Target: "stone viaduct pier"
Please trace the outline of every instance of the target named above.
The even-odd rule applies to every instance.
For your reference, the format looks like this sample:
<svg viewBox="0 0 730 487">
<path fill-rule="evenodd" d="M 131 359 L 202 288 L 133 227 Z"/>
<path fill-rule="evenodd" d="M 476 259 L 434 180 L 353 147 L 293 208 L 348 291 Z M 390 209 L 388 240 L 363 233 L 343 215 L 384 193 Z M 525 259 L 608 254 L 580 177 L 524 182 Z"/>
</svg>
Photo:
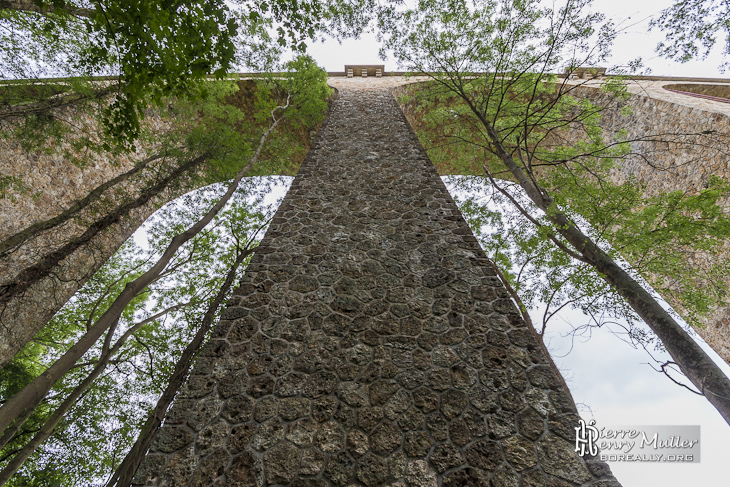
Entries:
<svg viewBox="0 0 730 487">
<path fill-rule="evenodd" d="M 616 183 L 630 177 L 646 184 L 647 197 L 669 191 L 687 191 L 694 195 L 706 187 L 712 175 L 730 182 L 730 154 L 727 150 L 730 131 L 730 84 L 727 80 L 714 79 L 653 77 L 628 81 L 629 98 L 617 104 L 613 96 L 599 91 L 603 79 L 571 81 L 582 85 L 574 94 L 605 107 L 601 124 L 607 135 L 623 132 L 631 142 L 633 155 L 615 167 Z M 19 188 L 3 186 L 0 196 L 0 238 L 4 239 L 29 226 L 55 217 L 100 186 L 134 169 L 145 158 L 156 153 L 157 146 L 139 147 L 139 152 L 118 157 L 103 152 L 80 164 L 81 151 L 70 158 L 65 153 L 85 139 L 86 134 L 100 131 L 93 118 L 68 108 L 56 114 L 78 129 L 70 133 L 49 154 L 39 150 L 29 151 L 14 137 L 0 138 L 0 180 L 18 182 Z M 7 303 L 0 314 L 0 367 L 4 366 L 45 324 L 160 205 L 198 187 L 195 179 L 183 173 L 159 194 L 112 223 L 109 228 L 83 243 L 52 268 L 47 276 Z M 90 226 L 125 202 L 143 199 L 150 183 L 160 174 L 168 174 L 175 162 L 164 159 L 125 182 L 106 190 L 100 201 L 80 213 L 78 217 L 32 238 L 8 255 L 0 255 L 0 290 L 14 282 L 19 273 L 83 236 Z M 691 321 L 700 335 L 726 362 L 730 363 L 730 307 L 714 304 L 706 316 L 694 317 L 685 312 L 681 296 L 668 291 L 663 296 L 680 314 Z M 393 76 L 346 79 L 343 73 L 331 73 L 329 84 L 342 87 L 343 95 L 351 87 L 395 87 L 403 93 L 409 91 L 406 85 L 426 78 Z M 701 270 L 693 283 L 698 290 L 711 287 L 701 276 L 719 262 L 722 266 L 730 258 L 730 242 L 719 256 L 677 247 L 677 254 L 693 268 Z M 173 130 L 178 121 L 169 114 L 158 114 L 146 118 L 146 130 L 160 134 Z M 664 143 L 646 139 L 647 134 L 707 134 L 700 143 Z M 382 162 L 385 154 L 372 155 L 374 140 L 361 150 L 343 149 L 343 157 L 354 163 L 360 158 L 372 163 Z M 408 118 L 415 127 L 422 128 L 422 115 L 405 105 Z M 665 281 L 663 276 L 647 276 L 648 283 L 670 288 L 678 283 Z M 363 113 L 352 113 L 358 130 L 372 107 L 366 104 Z M 314 126 L 302 129 L 300 141 L 302 148 L 309 146 L 308 133 Z M 726 212 L 730 212 L 730 200 L 726 197 L 719 202 Z M 294 169 L 301 159 L 296 158 L 284 170 Z M 723 284 L 730 287 L 730 273 L 726 274 Z M 448 167 L 441 167 L 442 174 L 449 174 Z"/>
<path fill-rule="evenodd" d="M 516 486 L 619 486 L 606 464 L 573 452 L 578 417 L 573 400 L 531 330 L 525 325 L 389 91 L 385 79 L 380 87 L 364 80 L 342 80 L 338 99 L 244 276 L 138 473 L 134 483 L 147 486 L 386 486 L 395 487 Z"/>
</svg>

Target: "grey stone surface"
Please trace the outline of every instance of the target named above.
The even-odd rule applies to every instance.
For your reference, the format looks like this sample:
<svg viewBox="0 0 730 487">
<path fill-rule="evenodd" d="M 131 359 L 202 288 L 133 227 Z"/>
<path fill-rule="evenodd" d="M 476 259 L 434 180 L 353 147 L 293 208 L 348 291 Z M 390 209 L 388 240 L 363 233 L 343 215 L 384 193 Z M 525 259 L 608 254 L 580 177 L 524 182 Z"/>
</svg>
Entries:
<svg viewBox="0 0 730 487">
<path fill-rule="evenodd" d="M 597 485 L 614 480 L 606 464 L 588 463 L 575 454 L 566 433 L 576 412 L 531 332 L 527 329 L 389 92 L 372 88 L 343 90 L 213 335 L 136 478 L 140 486 L 216 485 L 275 486 L 442 486 Z"/>
</svg>

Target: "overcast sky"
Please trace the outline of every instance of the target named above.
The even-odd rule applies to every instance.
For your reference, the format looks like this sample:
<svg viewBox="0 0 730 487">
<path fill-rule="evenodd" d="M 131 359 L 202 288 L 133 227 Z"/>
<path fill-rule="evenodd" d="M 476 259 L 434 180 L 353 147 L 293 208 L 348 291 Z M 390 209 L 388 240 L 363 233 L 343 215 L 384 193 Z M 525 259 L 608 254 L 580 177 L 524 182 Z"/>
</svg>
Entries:
<svg viewBox="0 0 730 487">
<path fill-rule="evenodd" d="M 717 48 L 707 59 L 682 64 L 661 59 L 655 52 L 656 44 L 664 38 L 660 31 L 647 32 L 649 21 L 673 2 L 665 0 L 594 0 L 595 9 L 604 13 L 624 30 L 616 41 L 610 66 L 624 65 L 630 60 L 641 56 L 647 67 L 651 68 L 653 75 L 703 77 L 730 77 L 730 73 L 722 73 L 718 70 L 721 49 Z M 380 47 L 374 34 L 364 34 L 361 39 L 343 41 L 341 45 L 334 41 L 309 43 L 309 52 L 320 65 L 330 72 L 342 72 L 345 64 L 386 64 L 386 71 L 394 71 L 398 70 L 392 58 L 384 60 L 380 58 L 378 52 Z"/>
</svg>

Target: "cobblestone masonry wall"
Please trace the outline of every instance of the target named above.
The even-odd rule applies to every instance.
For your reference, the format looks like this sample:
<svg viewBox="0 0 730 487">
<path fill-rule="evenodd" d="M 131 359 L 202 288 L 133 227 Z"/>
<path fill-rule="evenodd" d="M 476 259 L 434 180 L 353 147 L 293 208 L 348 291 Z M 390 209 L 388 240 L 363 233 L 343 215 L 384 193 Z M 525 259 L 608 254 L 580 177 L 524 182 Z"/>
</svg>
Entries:
<svg viewBox="0 0 730 487">
<path fill-rule="evenodd" d="M 730 104 L 669 92 L 662 86 L 675 86 L 665 81 L 642 81 L 630 83 L 627 87 L 633 95 L 617 106 L 612 96 L 598 90 L 601 81 L 588 81 L 586 85 L 573 91 L 574 95 L 586 98 L 599 105 L 613 108 L 604 111 L 601 123 L 609 135 L 625 128 L 628 139 L 636 140 L 651 134 L 684 134 L 714 131 L 714 136 L 702 138 L 701 144 L 658 144 L 648 141 L 632 142 L 632 150 L 636 155 L 620 162 L 613 175 L 614 181 L 619 182 L 631 176 L 647 184 L 647 196 L 670 191 L 685 191 L 696 193 L 705 188 L 710 175 L 716 175 L 730 182 L 730 155 L 727 150 L 730 133 Z M 730 363 L 730 308 L 716 306 L 694 323 L 695 329 L 702 337 L 726 362 Z M 677 253 L 693 265 L 701 269 L 708 269 L 715 264 L 715 257 L 707 253 L 677 247 Z M 665 299 L 685 318 L 689 318 L 677 295 L 663 295 Z M 722 93 L 730 90 L 730 85 L 696 85 L 710 93 Z M 418 126 L 420 114 L 404 105 L 408 119 Z M 730 199 L 725 198 L 719 204 L 730 214 Z M 730 241 L 720 258 L 730 259 Z M 403 85 L 395 90 L 399 94 L 408 94 L 409 87 Z M 705 289 L 712 284 L 700 281 L 696 283 L 699 289 Z M 620 107 L 630 108 L 630 114 L 621 115 Z M 655 285 L 658 277 L 644 276 Z M 730 274 L 724 283 L 730 286 Z"/>
<path fill-rule="evenodd" d="M 10 135 L 10 122 L 0 123 L 0 129 L 8 130 L 4 137 L 0 136 L 0 177 L 10 176 L 22 182 L 29 190 L 24 192 L 14 188 L 0 188 L 0 239 L 5 239 L 30 225 L 57 215 L 77 200 L 86 196 L 93 188 L 131 169 L 138 162 L 159 151 L 159 141 L 139 143 L 137 153 L 119 156 L 90 154 L 72 148 L 80 139 L 101 130 L 95 117 L 84 109 L 65 107 L 55 111 L 54 116 L 73 128 L 60 142 L 51 138 L 43 150 L 26 151 L 18 141 Z M 202 180 L 182 176 L 140 208 L 135 209 L 73 252 L 54 267 L 50 274 L 0 308 L 0 369 L 4 366 L 51 318 L 71 297 L 109 258 L 155 210 L 167 202 L 199 187 Z M 7 256 L 0 256 L 0 287 L 14 282 L 21 271 L 37 263 L 44 256 L 83 234 L 91 223 L 120 204 L 123 198 L 129 201 L 140 196 L 150 183 L 169 171 L 170 161 L 159 160 L 127 181 L 105 191 L 99 201 L 83 210 L 72 219 L 29 240 Z M 162 135 L 173 130 L 185 130 L 185 121 L 149 110 L 143 122 L 143 130 Z M 308 131 L 318 127 L 297 129 L 304 150 L 309 144 Z M 243 84 L 241 92 L 243 101 L 253 98 L 252 84 Z M 288 159 L 296 168 L 303 155 Z M 82 156 L 87 159 L 84 164 L 78 164 Z"/>
<path fill-rule="evenodd" d="M 159 486 L 524 486 L 619 486 L 604 463 L 580 458 L 573 450 L 577 414 L 572 400 L 506 293 L 437 174 L 387 89 L 361 89 L 353 80 L 349 87 L 340 86 L 340 96 L 243 278 L 136 477 L 136 485 Z"/>
</svg>

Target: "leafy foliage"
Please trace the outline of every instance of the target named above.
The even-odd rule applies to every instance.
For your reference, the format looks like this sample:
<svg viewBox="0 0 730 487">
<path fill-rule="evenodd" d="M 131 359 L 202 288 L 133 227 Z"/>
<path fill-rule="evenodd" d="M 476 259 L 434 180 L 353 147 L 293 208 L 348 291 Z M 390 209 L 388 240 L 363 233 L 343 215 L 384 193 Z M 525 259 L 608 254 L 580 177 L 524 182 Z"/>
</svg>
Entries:
<svg viewBox="0 0 730 487">
<path fill-rule="evenodd" d="M 711 178 L 701 193 L 668 193 L 647 199 L 644 185 L 630 177 L 618 182 L 613 176 L 616 165 L 634 155 L 624 132 L 606 133 L 601 127 L 603 110 L 618 110 L 627 93 L 619 78 L 603 84 L 602 89 L 611 95 L 612 105 L 600 106 L 575 94 L 582 82 L 570 83 L 551 74 L 561 67 L 592 66 L 604 59 L 614 34 L 611 23 L 599 27 L 602 16 L 586 11 L 589 2 L 570 0 L 553 9 L 532 1 L 506 2 L 488 0 L 420 1 L 417 9 L 404 12 L 404 24 L 395 29 L 386 47 L 412 72 L 432 72 L 433 81 L 411 91 L 405 102 L 421 116 L 419 135 L 436 165 L 447 164 L 451 171 L 467 174 L 483 174 L 460 183 L 466 187 L 485 186 L 488 194 L 482 199 L 468 199 L 461 207 L 478 233 L 486 223 L 492 228 L 482 242 L 529 309 L 541 301 L 555 309 L 569 304 L 597 317 L 609 308 L 614 316 L 636 318 L 633 312 L 606 283 L 601 274 L 565 250 L 571 248 L 549 217 L 551 212 L 560 212 L 581 227 L 601 248 L 631 271 L 635 279 L 650 278 L 659 292 L 683 302 L 689 320 L 727 301 L 727 290 L 720 284 L 728 269 L 721 257 L 711 270 L 701 270 L 676 249 L 719 255 L 729 236 L 728 219 L 717 202 L 728 194 L 727 183 Z M 502 162 L 502 155 L 514 157 L 529 179 L 537 184 L 552 206 L 545 213 L 529 201 Z M 674 134 L 671 142 L 689 144 L 703 140 Z M 508 152 L 501 155 L 495 141 Z M 699 291 L 712 282 L 710 291 Z"/>
<path fill-rule="evenodd" d="M 660 17 L 651 23 L 651 27 L 658 27 L 666 33 L 667 37 L 666 41 L 659 44 L 657 50 L 660 55 L 682 62 L 686 62 L 696 58 L 704 59 L 720 40 L 723 56 L 730 56 L 730 5 L 726 2 L 719 0 L 676 0 L 672 6 L 662 11 Z M 730 61 L 726 61 L 719 67 L 726 70 L 730 65 Z"/>
<path fill-rule="evenodd" d="M 130 144 L 138 137 L 143 111 L 149 103 L 158 104 L 168 95 L 192 94 L 190 85 L 210 74 L 220 77 L 229 69 L 234 56 L 233 38 L 237 35 L 237 26 L 223 1 L 199 2 L 141 1 L 107 1 L 98 3 L 94 9 L 80 11 L 81 6 L 70 2 L 34 2 L 25 10 L 12 11 L 3 9 L 2 23 L 4 60 L 3 77 L 35 78 L 33 71 L 38 69 L 68 76 L 117 75 L 116 80 L 103 83 L 76 84 L 76 93 L 115 93 L 110 103 L 104 108 L 103 118 L 108 134 L 123 144 Z M 29 63 L 28 48 L 42 63 Z"/>
<path fill-rule="evenodd" d="M 112 365 L 72 409 L 49 442 L 30 459 L 9 485 L 47 485 L 36 476 L 39 471 L 63 473 L 57 485 L 89 485 L 89 479 L 101 480 L 116 464 L 134 440 L 135 434 L 149 409 L 165 385 L 177 357 L 185 347 L 233 259 L 237 247 L 256 234 L 262 235 L 261 227 L 272 214 L 273 207 L 261 204 L 271 185 L 281 185 L 275 180 L 266 181 L 255 178 L 248 181 L 225 210 L 219 214 L 212 228 L 188 243 L 163 276 L 137 297 L 126 309 L 113 337 L 117 339 L 136 323 L 161 314 L 132 335 L 112 361 Z M 199 217 L 201 212 L 220 196 L 225 187 L 220 184 L 189 194 L 167 205 L 155 214 L 145 226 L 144 240 L 130 239 L 95 275 L 12 362 L 0 372 L 0 386 L 3 399 L 9 397 L 70 347 L 96 317 L 103 313 L 119 290 L 147 268 L 172 237 Z M 100 343 L 91 349 L 70 373 L 58 384 L 18 437 L 2 451 L 5 456 L 27 441 L 27 436 L 86 375 L 95 363 L 101 351 Z"/>
<path fill-rule="evenodd" d="M 106 0 L 93 3 L 93 8 L 80 1 L 24 0 L 0 3 L 0 79 L 17 80 L 0 90 L 0 107 L 4 108 L 2 116 L 21 116 L 41 112 L 47 113 L 55 107 L 97 102 L 107 138 L 103 148 L 132 149 L 143 128 L 141 122 L 150 106 L 162 107 L 170 97 L 186 97 L 195 101 L 205 100 L 209 92 L 198 83 L 210 76 L 220 79 L 233 69 L 273 70 L 284 46 L 292 46 L 303 51 L 303 40 L 322 30 L 343 31 L 354 25 L 371 0 L 304 1 L 236 2 L 190 0 L 182 1 L 160 0 Z M 270 33 L 273 28 L 278 32 L 275 40 Z M 42 78 L 63 77 L 51 82 Z"/>
<path fill-rule="evenodd" d="M 16 360 L 27 360 L 27 354 L 36 353 L 39 371 L 28 371 L 26 379 L 37 379 L 38 373 L 57 361 L 76 342 L 97 324 L 129 286 L 158 265 L 161 253 L 172 256 L 168 248 L 184 234 L 191 236 L 147 287 L 140 289 L 106 333 L 49 392 L 45 399 L 49 411 L 55 411 L 102 360 L 107 350 L 114 350 L 109 367 L 83 394 L 57 427 L 53 437 L 29 459 L 16 478 L 29 478 L 37 468 L 62 472 L 77 483 L 82 479 L 100 479 L 121 460 L 121 453 L 129 447 L 153 400 L 165 386 L 178 356 L 197 329 L 201 317 L 209 308 L 227 271 L 245 243 L 259 230 L 266 218 L 260 211 L 256 212 L 242 198 L 265 193 L 266 187 L 248 180 L 238 194 L 238 204 L 225 209 L 201 232 L 191 232 L 189 228 L 203 228 L 201 216 L 210 217 L 222 194 L 232 191 L 230 185 L 221 185 L 215 190 L 188 195 L 165 208 L 147 233 L 149 250 L 130 241 L 92 278 L 38 335 L 33 343 L 43 346 L 39 353 L 30 348 L 20 354 Z M 179 155 L 203 154 L 210 162 L 208 170 L 197 175 L 201 180 L 222 178 L 234 171 L 237 182 L 258 159 L 259 153 L 279 121 L 286 117 L 291 127 L 310 128 L 321 121 L 329 94 L 324 74 L 310 58 L 301 57 L 290 63 L 283 75 L 261 79 L 257 82 L 253 107 L 240 107 L 233 98 L 240 85 L 233 82 L 209 83 L 204 87 L 210 94 L 204 103 L 190 103 L 187 99 L 170 107 L 187 121 L 184 128 L 165 135 L 180 145 Z M 30 423 L 26 424 L 15 441 L 22 445 Z M 45 410 L 39 408 L 34 413 L 40 425 L 45 420 Z M 5 462 L 13 462 L 11 444 L 5 448 Z M 285 105 L 277 104 L 282 97 Z"/>
</svg>

